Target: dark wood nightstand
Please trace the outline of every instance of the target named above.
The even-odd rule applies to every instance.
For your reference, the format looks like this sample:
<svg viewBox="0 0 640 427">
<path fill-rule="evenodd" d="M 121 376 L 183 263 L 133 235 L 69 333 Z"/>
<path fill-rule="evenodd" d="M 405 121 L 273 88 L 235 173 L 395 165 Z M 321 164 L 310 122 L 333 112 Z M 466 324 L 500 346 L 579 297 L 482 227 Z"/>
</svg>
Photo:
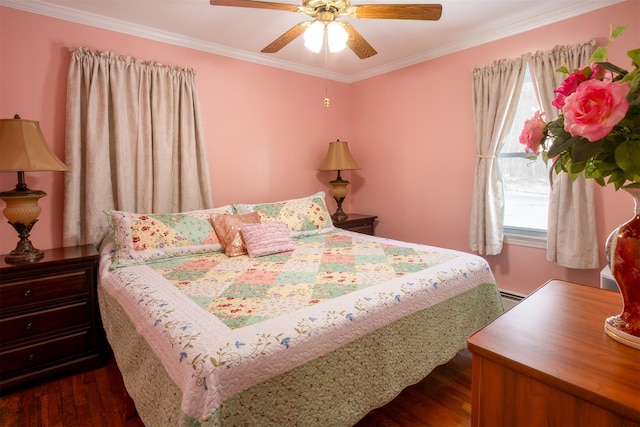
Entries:
<svg viewBox="0 0 640 427">
<path fill-rule="evenodd" d="M 346 230 L 370 235 L 374 235 L 374 227 L 377 216 L 373 215 L 368 215 L 353 213 L 351 213 L 346 220 L 338 221 L 333 221 L 334 226 Z"/>
<path fill-rule="evenodd" d="M 0 392 L 56 374 L 74 372 L 97 367 L 105 362 L 105 342 L 98 309 L 96 288 L 99 255 L 93 245 L 45 250 L 44 258 L 38 262 L 14 265 L 4 262 L 4 255 L 0 255 Z"/>
</svg>

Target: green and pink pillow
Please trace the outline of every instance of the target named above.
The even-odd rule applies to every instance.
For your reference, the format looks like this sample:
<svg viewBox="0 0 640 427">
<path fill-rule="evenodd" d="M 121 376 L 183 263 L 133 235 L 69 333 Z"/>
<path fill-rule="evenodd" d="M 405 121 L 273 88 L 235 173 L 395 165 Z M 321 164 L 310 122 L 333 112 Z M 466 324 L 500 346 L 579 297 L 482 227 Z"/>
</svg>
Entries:
<svg viewBox="0 0 640 427">
<path fill-rule="evenodd" d="M 142 214 L 111 210 L 105 211 L 114 237 L 116 247 L 114 267 L 140 264 L 170 257 L 224 251 L 223 247 L 210 220 L 212 213 L 232 214 L 232 206 L 226 205 L 219 208 L 167 214 Z"/>
<path fill-rule="evenodd" d="M 276 202 L 256 204 L 237 204 L 233 206 L 237 213 L 243 214 L 251 212 L 258 212 L 263 223 L 278 221 L 286 224 L 292 237 L 325 233 L 335 230 L 325 202 L 325 192 L 319 192 L 307 197 Z"/>
</svg>

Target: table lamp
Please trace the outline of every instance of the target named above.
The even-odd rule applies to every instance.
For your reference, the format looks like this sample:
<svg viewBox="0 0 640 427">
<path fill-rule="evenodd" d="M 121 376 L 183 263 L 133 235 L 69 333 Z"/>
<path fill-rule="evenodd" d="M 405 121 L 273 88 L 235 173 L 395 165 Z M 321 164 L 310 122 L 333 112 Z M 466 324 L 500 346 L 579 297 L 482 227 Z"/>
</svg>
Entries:
<svg viewBox="0 0 640 427">
<path fill-rule="evenodd" d="M 8 221 L 18 233 L 20 239 L 15 249 L 5 257 L 5 261 L 12 264 L 38 261 L 44 256 L 43 251 L 34 248 L 29 238 L 31 230 L 36 222 L 41 211 L 38 200 L 47 194 L 42 191 L 28 189 L 25 180 L 25 171 L 64 171 L 68 170 L 67 166 L 56 157 L 47 144 L 37 121 L 20 119 L 17 114 L 13 119 L 0 119 L 0 172 L 17 172 L 18 182 L 14 190 L 10 191 L 0 192 L 0 199 L 5 200 L 6 206 L 3 212 Z"/>
<path fill-rule="evenodd" d="M 343 212 L 342 205 L 347 193 L 347 188 L 349 181 L 341 179 L 341 170 L 356 170 L 361 168 L 353 158 L 348 147 L 348 142 L 339 140 L 329 143 L 329 150 L 324 160 L 317 171 L 337 171 L 337 178 L 330 182 L 332 189 L 332 194 L 337 203 L 337 211 L 331 216 L 333 221 L 341 221 L 347 219 L 348 215 Z"/>
</svg>

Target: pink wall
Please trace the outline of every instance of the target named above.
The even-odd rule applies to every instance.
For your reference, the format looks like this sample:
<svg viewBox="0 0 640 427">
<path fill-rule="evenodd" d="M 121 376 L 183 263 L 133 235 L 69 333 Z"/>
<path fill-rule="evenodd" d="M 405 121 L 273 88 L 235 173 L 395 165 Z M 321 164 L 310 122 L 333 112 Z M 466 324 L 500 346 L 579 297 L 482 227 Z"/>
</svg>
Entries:
<svg viewBox="0 0 640 427">
<path fill-rule="evenodd" d="M 337 138 L 350 141 L 352 127 L 348 124 L 352 107 L 349 85 L 329 81 L 330 108 L 324 107 L 325 80 L 185 48 L 152 41 L 4 7 L 0 8 L 0 117 L 9 118 L 18 112 L 22 118 L 38 120 L 49 143 L 60 158 L 64 159 L 66 79 L 70 59 L 69 48 L 83 46 L 195 69 L 206 138 L 208 142 L 212 185 L 215 204 L 264 201 L 305 196 L 320 190 L 329 191 L 328 181 L 335 178 L 330 172 L 315 172 L 324 157 L 329 142 Z M 40 202 L 43 212 L 30 237 L 35 246 L 44 249 L 62 245 L 62 219 L 64 188 L 64 174 L 60 172 L 27 173 L 27 186 L 49 193 Z M 18 235 L 3 219 L 0 228 L 0 253 L 7 253 L 15 247 Z M 12 189 L 17 181 L 16 173 L 0 173 L 0 188 L 4 191 Z"/>
<path fill-rule="evenodd" d="M 472 182 L 475 161 L 471 106 L 471 70 L 499 58 L 517 56 L 524 52 L 584 41 L 596 36 L 600 42 L 607 36 L 608 24 L 631 26 L 623 38 L 617 42 L 611 60 L 624 63 L 624 51 L 636 47 L 640 38 L 640 2 L 632 0 L 596 12 L 349 85 L 330 81 L 331 108 L 322 107 L 325 80 L 6 8 L 0 6 L 0 117 L 7 118 L 18 112 L 23 118 L 39 120 L 45 135 L 56 153 L 64 159 L 64 124 L 69 47 L 84 46 L 196 69 L 202 112 L 208 144 L 215 204 L 274 200 L 307 195 L 319 190 L 330 191 L 327 182 L 335 177 L 331 173 L 315 171 L 325 153 L 328 142 L 337 138 L 349 141 L 353 154 L 364 169 L 343 175 L 352 182 L 345 210 L 379 215 L 378 235 L 468 251 L 467 239 Z M 501 288 L 527 293 L 551 278 L 565 278 L 597 286 L 599 270 L 577 271 L 561 268 L 546 261 L 544 250 L 505 245 L 503 255 L 488 257 Z M 64 193 L 64 173 L 27 173 L 28 186 L 46 191 L 49 196 L 40 200 L 43 212 L 31 236 L 35 245 L 43 249 L 62 245 L 62 201 Z M 607 233 L 631 215 L 631 199 L 608 188 L 596 192 L 599 236 L 603 248 Z M 11 251 L 17 239 L 14 230 L 5 223 L 0 224 L 0 253 Z M 0 188 L 4 191 L 15 186 L 15 174 L 1 173 Z M 330 210 L 336 206 L 329 196 Z"/>
<path fill-rule="evenodd" d="M 609 59 L 613 62 L 631 66 L 625 51 L 638 47 L 640 40 L 640 1 L 629 1 L 564 21 L 353 84 L 353 101 L 358 107 L 354 120 L 355 140 L 367 147 L 366 153 L 358 159 L 368 166 L 359 172 L 351 198 L 355 210 L 379 214 L 378 234 L 391 237 L 468 251 L 468 236 L 475 158 L 471 90 L 471 72 L 474 67 L 487 65 L 496 59 L 517 57 L 526 52 L 551 49 L 554 45 L 584 42 L 595 37 L 601 43 L 606 42 L 610 24 L 629 26 L 624 36 L 615 43 Z M 592 285 L 599 285 L 599 270 L 571 270 L 546 261 L 546 250 L 507 245 L 500 256 L 487 256 L 501 288 L 527 294 L 551 278 L 565 279 Z M 608 233 L 632 215 L 633 204 L 630 196 L 609 188 L 596 190 L 596 206 L 599 243 L 602 249 Z M 606 265 L 604 249 L 601 254 L 601 265 Z"/>
</svg>

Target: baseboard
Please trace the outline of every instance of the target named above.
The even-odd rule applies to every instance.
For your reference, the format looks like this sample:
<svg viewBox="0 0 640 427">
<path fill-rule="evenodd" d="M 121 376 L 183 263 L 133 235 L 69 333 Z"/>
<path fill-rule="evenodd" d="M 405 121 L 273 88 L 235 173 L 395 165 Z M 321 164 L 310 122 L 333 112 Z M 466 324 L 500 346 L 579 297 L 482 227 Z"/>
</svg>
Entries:
<svg viewBox="0 0 640 427">
<path fill-rule="evenodd" d="M 500 293 L 504 309 L 506 311 L 513 307 L 526 297 L 526 295 L 515 293 L 510 291 L 506 291 L 500 290 Z"/>
</svg>

